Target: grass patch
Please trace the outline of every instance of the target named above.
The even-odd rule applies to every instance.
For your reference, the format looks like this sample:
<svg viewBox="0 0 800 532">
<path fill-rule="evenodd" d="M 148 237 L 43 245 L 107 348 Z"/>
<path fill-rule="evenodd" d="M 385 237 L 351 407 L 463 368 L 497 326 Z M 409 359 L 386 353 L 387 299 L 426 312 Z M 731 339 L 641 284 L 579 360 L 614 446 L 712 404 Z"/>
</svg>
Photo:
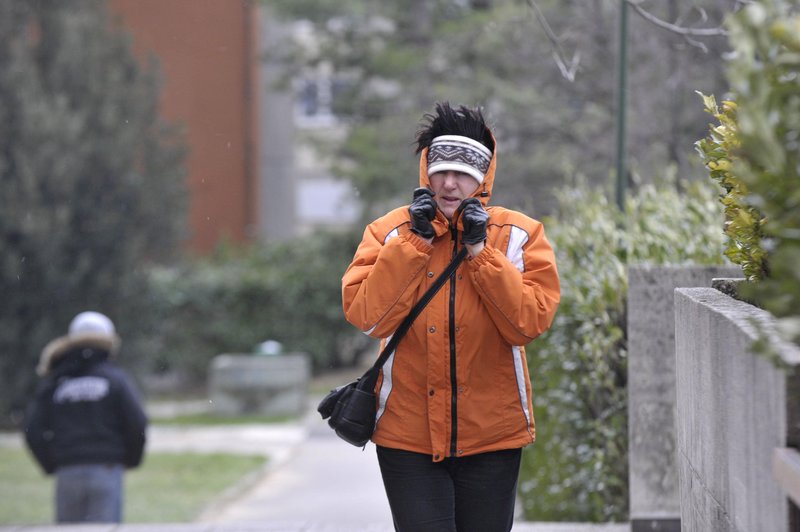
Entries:
<svg viewBox="0 0 800 532">
<path fill-rule="evenodd" d="M 52 478 L 45 476 L 34 462 L 29 453 L 22 449 L 0 448 L 0 524 L 40 524 L 52 522 L 54 513 Z"/>
<path fill-rule="evenodd" d="M 130 523 L 176 523 L 193 521 L 205 507 L 227 488 L 231 486 L 248 474 L 262 467 L 266 461 L 264 457 L 223 454 L 167 453 L 148 453 L 142 466 L 126 474 L 124 521 Z M 53 477 L 45 477 L 25 449 L 0 448 L 0 525 L 44 524 L 53 522 Z"/>
<path fill-rule="evenodd" d="M 265 457 L 224 454 L 154 453 L 147 456 L 143 467 L 128 474 L 126 488 L 128 496 L 126 507 L 127 522 L 157 522 L 164 523 L 193 521 L 199 514 L 214 498 L 248 474 L 262 467 L 266 461 Z"/>
</svg>

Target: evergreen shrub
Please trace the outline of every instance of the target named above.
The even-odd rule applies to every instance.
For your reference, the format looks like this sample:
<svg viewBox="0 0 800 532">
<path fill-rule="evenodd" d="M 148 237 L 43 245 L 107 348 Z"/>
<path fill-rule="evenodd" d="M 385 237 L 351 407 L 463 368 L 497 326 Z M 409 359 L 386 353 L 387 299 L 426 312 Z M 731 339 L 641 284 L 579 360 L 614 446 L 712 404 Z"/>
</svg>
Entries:
<svg viewBox="0 0 800 532">
<path fill-rule="evenodd" d="M 15 424 L 32 394 L 36 381 L 35 369 L 41 349 L 54 337 L 64 335 L 74 314 L 89 309 L 105 312 L 114 321 L 123 340 L 120 363 L 135 366 L 138 353 L 147 351 L 152 337 L 145 271 L 150 264 L 170 261 L 185 235 L 184 144 L 178 130 L 161 119 L 158 110 L 160 85 L 156 65 L 144 65 L 135 57 L 130 37 L 113 23 L 103 0 L 89 0 L 78 2 L 0 2 L 0 240 L 0 295 L 0 426 Z"/>
<path fill-rule="evenodd" d="M 627 334 L 627 265 L 638 263 L 667 264 L 719 264 L 722 260 L 721 208 L 709 187 L 692 184 L 681 194 L 674 185 L 645 186 L 627 200 L 625 216 L 602 192 L 574 185 L 558 191 L 558 214 L 545 222 L 547 234 L 555 249 L 562 286 L 562 300 L 552 328 L 528 347 L 537 425 L 537 442 L 524 452 L 520 488 L 526 519 L 540 521 L 623 521 L 628 519 Z"/>
<path fill-rule="evenodd" d="M 247 246 L 221 245 L 211 257 L 193 259 L 177 267 L 153 271 L 151 278 L 151 292 L 156 295 L 155 310 L 161 317 L 159 348 L 150 355 L 150 372 L 173 372 L 188 379 L 190 385 L 205 384 L 208 365 L 214 356 L 224 353 L 253 353 L 257 345 L 267 340 L 275 340 L 283 343 L 283 352 L 307 352 L 315 370 L 352 365 L 372 344 L 343 319 L 341 303 L 341 278 L 354 253 L 358 239 L 350 233 L 318 233 L 287 243 L 260 244 Z"/>
</svg>

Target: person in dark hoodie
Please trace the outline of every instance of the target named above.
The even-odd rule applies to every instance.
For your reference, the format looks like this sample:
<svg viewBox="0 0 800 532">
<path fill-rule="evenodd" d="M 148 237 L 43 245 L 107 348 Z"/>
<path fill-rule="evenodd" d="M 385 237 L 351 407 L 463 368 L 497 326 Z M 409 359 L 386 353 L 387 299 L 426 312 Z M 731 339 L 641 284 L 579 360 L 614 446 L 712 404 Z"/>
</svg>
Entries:
<svg viewBox="0 0 800 532">
<path fill-rule="evenodd" d="M 138 392 L 129 376 L 110 360 L 119 350 L 120 340 L 110 319 L 101 313 L 89 311 L 78 314 L 71 322 L 67 335 L 51 341 L 43 350 L 37 372 L 43 377 L 25 419 L 25 440 L 33 455 L 46 474 L 56 474 L 55 498 L 56 521 L 60 523 L 93 522 L 122 522 L 124 470 L 139 466 L 143 458 L 148 420 Z"/>
</svg>

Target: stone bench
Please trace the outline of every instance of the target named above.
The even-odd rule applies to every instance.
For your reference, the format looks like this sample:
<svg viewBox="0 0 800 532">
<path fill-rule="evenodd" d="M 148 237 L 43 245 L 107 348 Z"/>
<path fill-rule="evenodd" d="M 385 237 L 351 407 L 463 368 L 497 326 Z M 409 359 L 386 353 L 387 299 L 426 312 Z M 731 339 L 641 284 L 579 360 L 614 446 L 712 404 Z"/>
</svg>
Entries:
<svg viewBox="0 0 800 532">
<path fill-rule="evenodd" d="M 219 355 L 212 360 L 209 371 L 209 395 L 211 412 L 219 415 L 228 416 L 247 414 L 255 414 L 269 416 L 287 416 L 300 415 L 305 412 L 308 392 L 308 384 L 310 377 L 310 362 L 304 353 L 275 355 L 227 354 Z"/>
</svg>

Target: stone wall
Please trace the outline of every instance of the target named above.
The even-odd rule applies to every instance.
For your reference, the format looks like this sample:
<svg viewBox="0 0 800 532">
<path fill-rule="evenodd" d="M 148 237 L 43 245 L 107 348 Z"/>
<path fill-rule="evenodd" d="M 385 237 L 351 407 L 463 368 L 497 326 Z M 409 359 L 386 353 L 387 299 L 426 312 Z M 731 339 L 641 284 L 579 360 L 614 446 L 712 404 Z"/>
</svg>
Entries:
<svg viewBox="0 0 800 532">
<path fill-rule="evenodd" d="M 643 265 L 629 267 L 628 314 L 628 374 L 630 517 L 632 532 L 644 531 L 655 532 L 680 530 L 680 506 L 675 448 L 675 366 L 674 289 L 680 287 L 710 287 L 713 278 L 737 276 L 741 270 L 737 267 L 705 266 L 650 266 Z"/>
<path fill-rule="evenodd" d="M 789 532 L 789 510 L 787 496 L 773 475 L 772 462 L 775 449 L 787 447 L 796 399 L 786 392 L 796 385 L 797 372 L 781 368 L 765 356 L 752 353 L 751 346 L 757 335 L 755 321 L 771 328 L 773 321 L 768 313 L 709 288 L 684 288 L 675 291 L 675 307 L 677 387 L 677 445 L 682 529 L 686 532 L 728 531 L 735 532 L 761 531 Z M 768 340 L 778 353 L 784 367 L 795 368 L 800 365 L 800 350 L 796 345 L 783 343 L 771 335 Z"/>
</svg>

